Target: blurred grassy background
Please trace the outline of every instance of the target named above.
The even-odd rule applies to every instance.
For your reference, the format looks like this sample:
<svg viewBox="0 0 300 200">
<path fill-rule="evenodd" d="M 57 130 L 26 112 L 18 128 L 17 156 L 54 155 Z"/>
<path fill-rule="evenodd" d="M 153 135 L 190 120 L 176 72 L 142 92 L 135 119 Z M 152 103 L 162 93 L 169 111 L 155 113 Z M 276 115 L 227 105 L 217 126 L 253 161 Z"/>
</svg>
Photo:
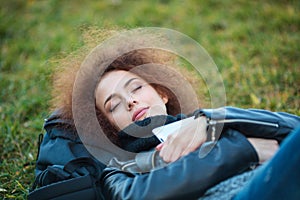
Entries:
<svg viewBox="0 0 300 200">
<path fill-rule="evenodd" d="M 202 1 L 191 0 L 185 1 L 156 0 L 140 1 L 105 0 L 101 1 L 31 0 L 0 1 L 0 44 L 1 48 L 0 69 L 0 147 L 1 154 L 0 167 L 0 198 L 9 199 L 21 199 L 26 198 L 27 191 L 33 181 L 34 163 L 37 151 L 37 138 L 42 129 L 43 120 L 49 113 L 50 81 L 51 68 L 48 64 L 49 59 L 60 54 L 66 55 L 82 46 L 81 29 L 88 26 L 96 26 L 100 27 L 119 26 L 127 28 L 154 26 L 169 28 L 179 31 L 191 37 L 200 43 L 212 57 L 219 68 L 225 82 L 228 105 L 261 108 L 280 111 L 285 111 L 300 115 L 300 14 L 300 1 L 248 1 L 244 0 Z"/>
</svg>

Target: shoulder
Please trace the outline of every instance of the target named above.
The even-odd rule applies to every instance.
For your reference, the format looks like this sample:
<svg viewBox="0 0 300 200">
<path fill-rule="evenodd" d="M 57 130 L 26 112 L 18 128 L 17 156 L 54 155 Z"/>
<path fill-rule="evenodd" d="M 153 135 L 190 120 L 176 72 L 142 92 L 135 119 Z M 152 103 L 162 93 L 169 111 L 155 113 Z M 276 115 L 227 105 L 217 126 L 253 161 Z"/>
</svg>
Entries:
<svg viewBox="0 0 300 200">
<path fill-rule="evenodd" d="M 73 120 L 62 117 L 61 112 L 61 110 L 57 109 L 49 115 L 49 117 L 44 120 L 44 124 L 43 127 L 46 132 L 46 136 L 48 136 L 50 140 L 51 139 L 61 138 L 73 141 L 74 142 L 80 142 L 80 139 L 76 131 L 76 129 Z"/>
</svg>

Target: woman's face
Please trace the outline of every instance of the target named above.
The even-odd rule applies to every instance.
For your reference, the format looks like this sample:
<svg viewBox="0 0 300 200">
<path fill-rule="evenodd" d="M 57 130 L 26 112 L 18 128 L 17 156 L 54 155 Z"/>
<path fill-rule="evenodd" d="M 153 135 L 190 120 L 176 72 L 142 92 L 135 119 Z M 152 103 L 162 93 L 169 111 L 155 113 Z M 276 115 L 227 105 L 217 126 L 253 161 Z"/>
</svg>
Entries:
<svg viewBox="0 0 300 200">
<path fill-rule="evenodd" d="M 168 102 L 168 98 L 157 93 L 157 91 L 144 80 L 138 76 L 134 74 L 127 71 L 118 70 L 116 71 L 112 71 L 107 73 L 102 77 L 100 82 L 96 89 L 95 93 L 96 103 L 97 108 L 101 110 L 111 123 L 119 130 L 123 129 L 131 123 L 135 121 L 141 120 L 147 117 L 158 115 L 166 115 L 167 113 L 165 104 Z"/>
</svg>

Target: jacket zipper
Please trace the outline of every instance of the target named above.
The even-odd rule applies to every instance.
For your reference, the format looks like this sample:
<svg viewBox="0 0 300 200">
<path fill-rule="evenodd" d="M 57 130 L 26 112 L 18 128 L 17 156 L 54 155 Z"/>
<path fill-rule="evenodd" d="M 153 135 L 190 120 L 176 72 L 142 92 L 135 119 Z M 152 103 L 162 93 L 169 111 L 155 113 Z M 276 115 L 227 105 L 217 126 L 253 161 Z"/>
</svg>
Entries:
<svg viewBox="0 0 300 200">
<path fill-rule="evenodd" d="M 250 123 L 254 124 L 270 126 L 278 128 L 279 126 L 278 124 L 269 122 L 264 122 L 255 120 L 241 119 L 231 119 L 215 120 L 209 119 L 208 122 L 208 126 L 211 126 L 211 139 L 212 141 L 216 141 L 216 134 L 215 136 L 216 129 L 216 125 L 219 123 L 233 123 L 237 122 Z"/>
<path fill-rule="evenodd" d="M 224 119 L 222 120 L 209 120 L 209 124 L 211 125 L 215 125 L 219 123 L 233 123 L 238 122 L 251 123 L 261 125 L 272 126 L 277 128 L 280 126 L 277 123 L 265 122 L 255 120 L 241 119 Z"/>
</svg>

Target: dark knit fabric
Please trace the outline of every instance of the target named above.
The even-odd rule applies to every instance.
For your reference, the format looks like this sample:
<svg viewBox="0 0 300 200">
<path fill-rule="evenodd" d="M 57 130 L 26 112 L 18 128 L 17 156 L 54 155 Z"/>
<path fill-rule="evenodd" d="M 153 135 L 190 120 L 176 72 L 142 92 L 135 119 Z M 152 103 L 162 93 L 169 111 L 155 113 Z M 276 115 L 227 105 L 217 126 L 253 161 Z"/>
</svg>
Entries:
<svg viewBox="0 0 300 200">
<path fill-rule="evenodd" d="M 222 182 L 218 184 L 206 191 L 205 195 L 204 195 L 200 198 L 197 200 L 229 200 L 233 199 L 235 195 L 243 189 L 248 182 L 252 179 L 254 175 L 257 170 L 253 170 L 251 171 L 245 172 L 239 175 L 237 175 Z"/>
<path fill-rule="evenodd" d="M 120 145 L 120 147 L 124 149 L 125 150 L 136 153 L 144 151 L 147 151 L 153 148 L 159 144 L 160 142 L 152 132 L 153 129 L 157 127 L 171 123 L 182 119 L 186 118 L 186 116 L 182 114 L 180 114 L 175 116 L 167 115 L 168 116 L 163 115 L 151 117 L 145 119 L 140 121 L 137 121 L 128 126 L 118 133 L 118 137 Z"/>
</svg>

